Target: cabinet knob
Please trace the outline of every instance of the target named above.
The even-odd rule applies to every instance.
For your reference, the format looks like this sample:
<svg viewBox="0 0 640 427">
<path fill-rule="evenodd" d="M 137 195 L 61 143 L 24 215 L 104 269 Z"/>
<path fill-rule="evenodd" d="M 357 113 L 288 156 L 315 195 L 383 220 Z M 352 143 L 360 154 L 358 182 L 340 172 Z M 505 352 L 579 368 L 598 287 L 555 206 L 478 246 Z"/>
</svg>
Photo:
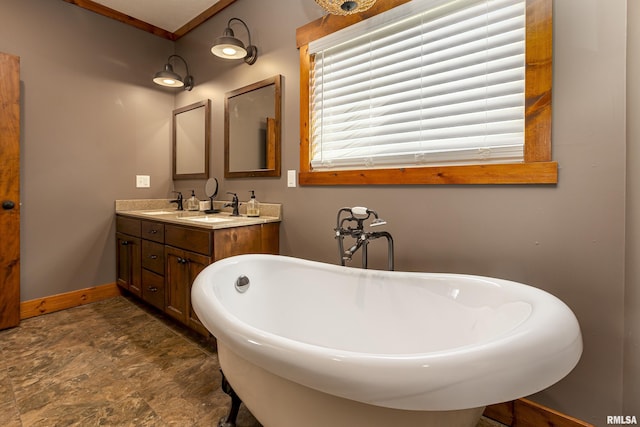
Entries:
<svg viewBox="0 0 640 427">
<path fill-rule="evenodd" d="M 177 262 L 181 264 L 186 264 L 188 261 L 189 260 L 179 257 L 178 256 Z"/>
<path fill-rule="evenodd" d="M 149 258 L 154 260 L 158 258 L 158 257 L 159 256 L 155 255 L 151 254 L 153 255 L 149 255 Z"/>
<path fill-rule="evenodd" d="M 152 286 L 148 287 L 148 291 L 153 292 L 157 292 L 158 290 L 158 288 L 156 287 L 150 287 Z"/>
<path fill-rule="evenodd" d="M 127 246 L 129 245 L 129 241 L 122 241 L 121 244 L 123 246 Z"/>
<path fill-rule="evenodd" d="M 10 210 L 14 208 L 16 203 L 10 200 L 6 200 L 2 202 L 2 209 L 5 210 Z"/>
<path fill-rule="evenodd" d="M 150 232 L 148 233 L 153 234 L 157 234 L 158 232 L 158 230 L 154 229 L 148 231 Z"/>
</svg>

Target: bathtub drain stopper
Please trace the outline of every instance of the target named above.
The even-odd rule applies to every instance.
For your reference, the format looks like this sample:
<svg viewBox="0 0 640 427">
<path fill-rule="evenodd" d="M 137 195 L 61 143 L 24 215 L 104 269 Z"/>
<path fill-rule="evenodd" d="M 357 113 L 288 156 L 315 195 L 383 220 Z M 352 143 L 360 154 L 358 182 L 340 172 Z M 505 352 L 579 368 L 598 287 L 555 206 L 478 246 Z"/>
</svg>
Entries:
<svg viewBox="0 0 640 427">
<path fill-rule="evenodd" d="M 235 283 L 235 287 L 238 292 L 243 293 L 247 291 L 249 287 L 250 283 L 250 281 L 248 277 L 244 275 L 240 275 L 236 280 Z"/>
</svg>

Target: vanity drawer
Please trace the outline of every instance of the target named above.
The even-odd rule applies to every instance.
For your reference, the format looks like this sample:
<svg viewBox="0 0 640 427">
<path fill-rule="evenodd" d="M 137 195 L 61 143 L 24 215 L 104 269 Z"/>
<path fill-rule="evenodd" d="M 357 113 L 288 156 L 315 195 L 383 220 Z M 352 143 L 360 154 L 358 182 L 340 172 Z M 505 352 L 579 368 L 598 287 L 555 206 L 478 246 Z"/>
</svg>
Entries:
<svg viewBox="0 0 640 427">
<path fill-rule="evenodd" d="M 164 245 L 146 240 L 142 240 L 142 265 L 143 267 L 161 275 L 164 275 Z"/>
<path fill-rule="evenodd" d="M 160 309 L 164 311 L 165 301 L 165 292 L 164 277 L 150 271 L 142 269 L 142 299 Z"/>
<path fill-rule="evenodd" d="M 170 225 L 165 225 L 165 244 L 209 256 L 212 252 L 213 244 L 212 232 L 208 231 Z"/>
<path fill-rule="evenodd" d="M 144 239 L 152 240 L 159 243 L 164 243 L 164 225 L 158 222 L 142 221 L 141 224 L 141 237 Z"/>
<path fill-rule="evenodd" d="M 141 221 L 137 219 L 130 218 L 118 215 L 116 218 L 116 231 L 122 233 L 130 235 L 137 237 L 141 237 Z"/>
</svg>

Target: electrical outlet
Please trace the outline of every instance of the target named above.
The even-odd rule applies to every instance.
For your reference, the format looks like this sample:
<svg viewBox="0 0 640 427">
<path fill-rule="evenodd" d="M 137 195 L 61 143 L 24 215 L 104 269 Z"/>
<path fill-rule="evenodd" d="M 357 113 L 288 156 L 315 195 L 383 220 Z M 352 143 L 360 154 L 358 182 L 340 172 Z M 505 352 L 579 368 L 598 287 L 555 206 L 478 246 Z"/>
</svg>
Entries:
<svg viewBox="0 0 640 427">
<path fill-rule="evenodd" d="M 149 188 L 150 186 L 150 176 L 146 175 L 136 175 L 136 188 Z"/>
<path fill-rule="evenodd" d="M 288 170 L 287 175 L 287 186 L 290 187 L 296 187 L 297 185 L 297 175 L 296 170 Z"/>
</svg>

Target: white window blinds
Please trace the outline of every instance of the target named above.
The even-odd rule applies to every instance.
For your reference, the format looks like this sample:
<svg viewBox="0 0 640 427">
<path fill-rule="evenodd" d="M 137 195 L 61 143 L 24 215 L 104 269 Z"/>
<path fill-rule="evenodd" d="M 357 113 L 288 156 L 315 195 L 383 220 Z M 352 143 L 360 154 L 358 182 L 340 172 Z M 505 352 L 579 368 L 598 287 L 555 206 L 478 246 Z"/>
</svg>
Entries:
<svg viewBox="0 0 640 427">
<path fill-rule="evenodd" d="M 314 58 L 310 75 L 311 165 L 316 170 L 335 168 L 347 169 L 436 165 L 522 162 L 524 142 L 525 0 L 414 0 L 403 5 L 310 43 L 309 49 Z"/>
</svg>

